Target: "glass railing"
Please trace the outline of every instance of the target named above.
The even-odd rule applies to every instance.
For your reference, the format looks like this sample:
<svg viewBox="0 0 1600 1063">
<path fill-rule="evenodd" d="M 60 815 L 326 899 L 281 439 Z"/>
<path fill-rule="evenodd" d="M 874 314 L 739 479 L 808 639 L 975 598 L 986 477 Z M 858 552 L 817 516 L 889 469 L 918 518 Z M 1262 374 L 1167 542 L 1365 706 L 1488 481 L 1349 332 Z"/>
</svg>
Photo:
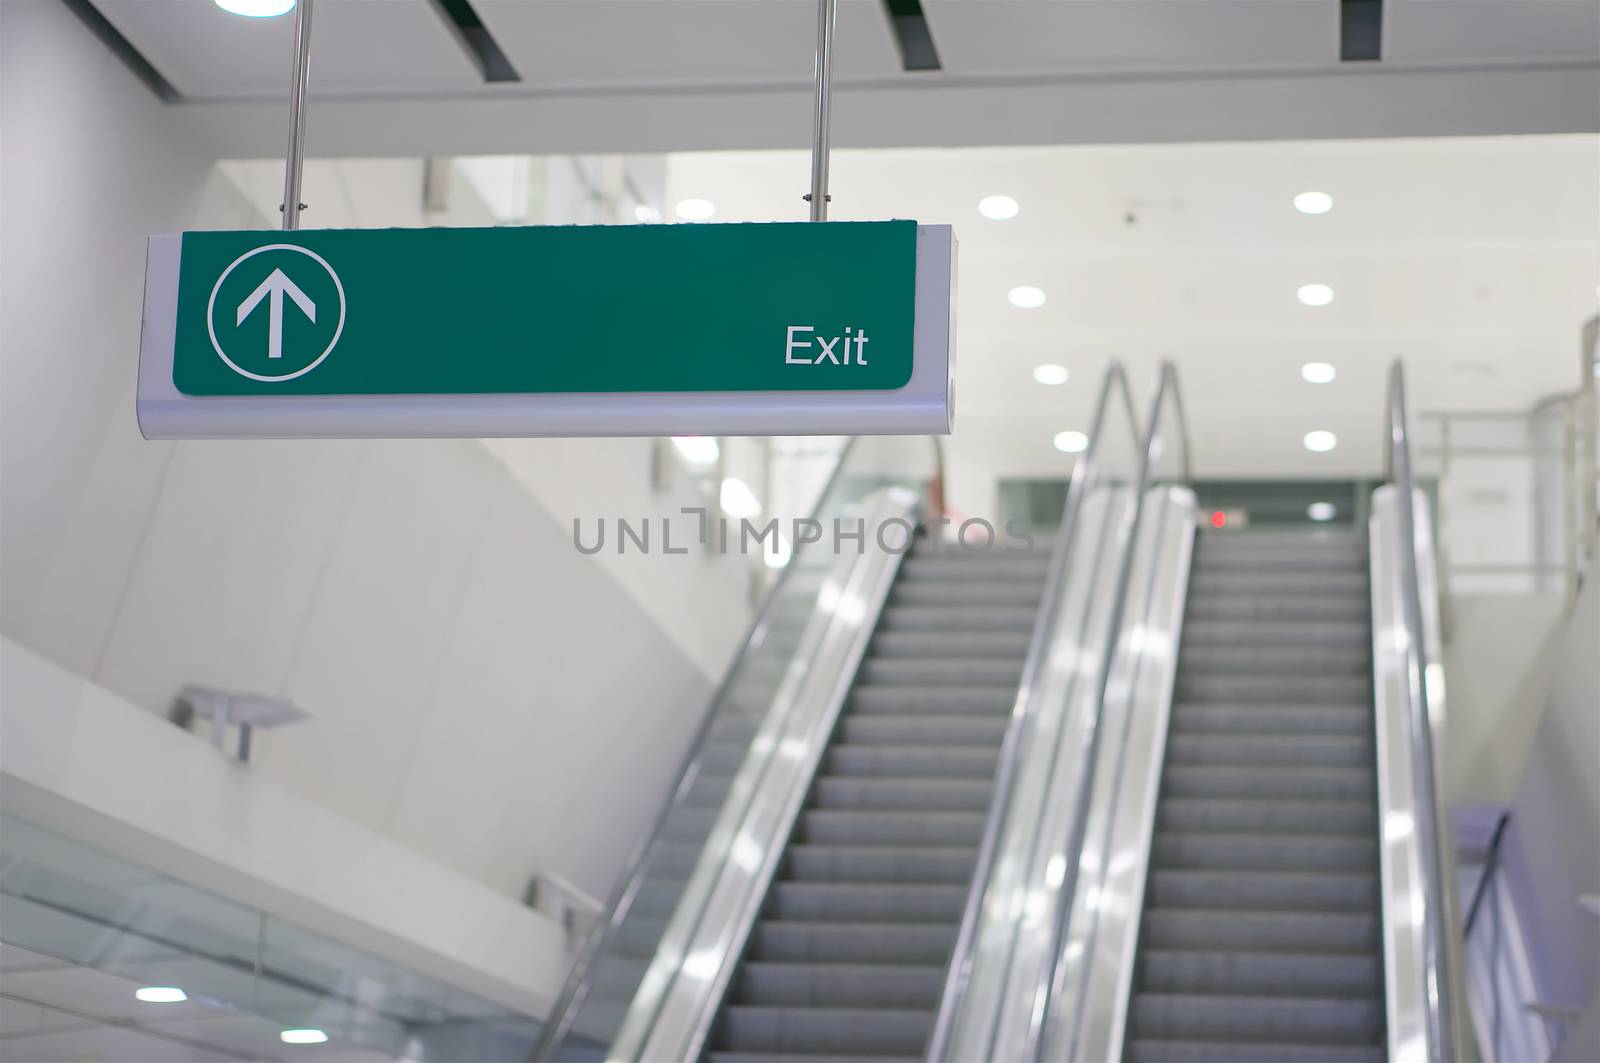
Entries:
<svg viewBox="0 0 1600 1063">
<path fill-rule="evenodd" d="M 1072 835 L 1078 767 L 1091 740 L 1114 624 L 1117 583 L 1134 528 L 1141 449 L 1140 433 L 1122 367 L 1113 363 L 1102 381 L 1089 447 L 1074 469 L 1045 590 L 1045 615 L 1035 629 L 1010 726 L 1002 750 L 989 820 L 928 1055 L 933 1060 L 1022 1059 L 1029 1054 L 1051 966 L 1050 940 L 1056 908 L 1066 883 L 1067 854 L 1076 848 Z"/>
<path fill-rule="evenodd" d="M 535 1019 L 418 972 L 22 820 L 8 814 L 0 818 L 0 936 L 4 945 L 142 985 L 180 991 L 196 1027 L 191 1041 L 207 1044 L 206 1023 L 226 1025 L 229 1045 L 253 1039 L 279 1050 L 284 1030 L 326 1041 L 318 1058 L 403 1059 L 417 1063 L 524 1058 L 535 1040 Z M 9 1060 L 32 1058 L 28 1038 L 16 1036 L 0 1054 Z M 19 971 L 7 976 L 9 991 L 26 995 L 29 975 Z M 187 1059 L 198 1047 L 191 1043 L 182 1054 Z M 136 1032 L 145 1027 L 132 1020 L 127 1027 Z"/>
<path fill-rule="evenodd" d="M 924 517 L 937 516 L 942 488 L 938 442 L 925 437 L 860 437 L 849 442 L 810 516 L 777 530 L 792 544 L 789 560 L 764 604 L 736 660 L 711 703 L 669 799 L 648 838 L 627 869 L 604 914 L 583 945 L 533 1058 L 538 1059 L 602 1059 L 618 1036 L 643 985 L 654 998 L 664 992 L 661 973 L 647 984 L 646 976 L 658 954 L 684 947 L 709 902 L 710 885 L 729 864 L 757 866 L 770 855 L 737 829 L 778 754 L 786 720 L 817 673 L 834 666 L 819 659 L 828 652 L 827 636 L 854 601 L 839 580 L 840 562 L 880 547 L 904 549 L 910 529 L 876 529 L 870 523 L 886 488 L 913 502 L 907 512 Z M 745 534 L 741 523 L 731 520 L 726 535 Z"/>
</svg>

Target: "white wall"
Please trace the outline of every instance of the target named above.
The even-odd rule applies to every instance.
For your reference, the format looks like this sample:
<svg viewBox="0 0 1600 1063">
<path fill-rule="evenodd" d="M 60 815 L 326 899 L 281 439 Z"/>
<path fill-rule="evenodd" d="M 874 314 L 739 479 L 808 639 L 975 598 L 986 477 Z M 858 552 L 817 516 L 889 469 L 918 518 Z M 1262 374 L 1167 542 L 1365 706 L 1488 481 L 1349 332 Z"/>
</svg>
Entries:
<svg viewBox="0 0 1600 1063">
<path fill-rule="evenodd" d="M 0 633 L 153 712 L 165 712 L 179 687 L 189 680 L 293 698 L 316 718 L 259 740 L 252 772 L 509 895 L 520 894 L 530 872 L 551 869 L 602 895 L 659 803 L 707 693 L 746 621 L 746 570 L 736 559 L 583 557 L 571 547 L 571 519 L 674 511 L 693 500 L 685 484 L 660 494 L 651 487 L 648 440 L 514 442 L 489 449 L 477 441 L 144 442 L 134 426 L 133 399 L 145 235 L 188 228 L 259 225 L 255 210 L 218 171 L 186 108 L 161 106 L 56 0 L 6 0 L 3 16 L 3 200 L 0 221 Z"/>
</svg>

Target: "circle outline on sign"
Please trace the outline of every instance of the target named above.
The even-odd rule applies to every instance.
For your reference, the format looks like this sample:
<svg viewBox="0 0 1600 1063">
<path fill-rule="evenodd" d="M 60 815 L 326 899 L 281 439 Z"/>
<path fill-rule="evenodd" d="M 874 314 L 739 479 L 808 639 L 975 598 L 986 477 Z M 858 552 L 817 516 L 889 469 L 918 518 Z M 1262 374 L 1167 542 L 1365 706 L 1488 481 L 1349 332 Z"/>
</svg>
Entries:
<svg viewBox="0 0 1600 1063">
<path fill-rule="evenodd" d="M 236 258 L 223 272 L 213 287 L 207 306 L 207 328 L 214 350 L 229 368 L 242 376 L 261 382 L 280 382 L 295 379 L 313 370 L 327 358 L 340 339 L 346 315 L 346 298 L 342 283 L 336 272 L 326 260 L 315 252 L 298 245 L 279 243 L 255 248 Z M 324 268 L 333 281 L 340 301 L 339 321 L 328 344 L 318 357 L 307 365 L 290 374 L 274 376 L 257 374 L 241 368 L 225 352 L 216 335 L 214 324 L 215 300 L 221 287 L 235 268 L 256 255 L 273 250 L 293 251 L 306 255 Z"/>
</svg>

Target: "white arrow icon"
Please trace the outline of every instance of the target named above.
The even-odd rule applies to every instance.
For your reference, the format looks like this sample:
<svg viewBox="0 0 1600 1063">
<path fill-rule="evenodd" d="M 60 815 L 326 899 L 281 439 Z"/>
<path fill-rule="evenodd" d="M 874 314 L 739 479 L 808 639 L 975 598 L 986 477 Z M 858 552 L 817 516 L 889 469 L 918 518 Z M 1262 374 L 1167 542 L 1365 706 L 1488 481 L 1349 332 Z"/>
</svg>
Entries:
<svg viewBox="0 0 1600 1063">
<path fill-rule="evenodd" d="M 265 298 L 269 296 L 269 333 L 268 356 L 271 360 L 282 358 L 282 342 L 284 307 L 283 298 L 286 293 L 313 324 L 316 320 L 316 304 L 279 269 L 275 269 L 237 308 L 236 325 L 241 324 Z"/>
</svg>

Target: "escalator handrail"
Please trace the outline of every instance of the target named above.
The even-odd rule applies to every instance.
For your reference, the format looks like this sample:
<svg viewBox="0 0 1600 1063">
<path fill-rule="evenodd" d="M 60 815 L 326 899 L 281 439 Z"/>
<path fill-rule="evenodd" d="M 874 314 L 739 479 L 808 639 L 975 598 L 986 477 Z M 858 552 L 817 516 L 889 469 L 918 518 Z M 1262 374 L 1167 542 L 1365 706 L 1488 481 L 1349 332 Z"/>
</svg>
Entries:
<svg viewBox="0 0 1600 1063">
<path fill-rule="evenodd" d="M 1108 637 L 1099 667 L 1094 713 L 1085 760 L 1087 767 L 1080 777 L 1074 801 L 1071 829 L 1064 852 L 1068 854 L 1063 882 L 1058 892 L 1048 953 L 1052 960 L 1039 994 L 1025 1058 L 1036 1063 L 1044 1047 L 1053 1002 L 1060 991 L 1064 968 L 1060 961 L 1073 906 L 1094 785 L 1104 707 L 1112 669 L 1119 650 L 1135 550 L 1144 514 L 1146 495 L 1152 483 L 1151 471 L 1159 454 L 1161 414 L 1170 396 L 1178 419 L 1178 442 L 1182 449 L 1178 465 L 1184 483 L 1192 479 L 1187 420 L 1176 367 L 1164 359 L 1150 406 L 1139 471 L 1134 488 L 1134 512 L 1118 575 Z"/>
<path fill-rule="evenodd" d="M 1103 376 L 1092 424 L 1089 444 L 1074 467 L 1043 590 L 1044 611 L 1034 627 L 1019 684 L 1017 700 L 1001 746 L 994 787 L 972 879 L 926 1054 L 927 1060 L 942 1060 L 968 987 L 973 962 L 972 947 L 980 920 L 983 898 L 994 867 L 1031 722 L 1038 713 L 1037 698 L 1032 695 L 1040 686 L 1057 622 L 1068 557 L 1087 486 L 1096 471 L 1106 418 L 1114 393 L 1119 394 L 1127 416 L 1136 433 L 1138 425 L 1124 366 L 1113 360 Z"/>
<path fill-rule="evenodd" d="M 1423 968 L 1430 1060 L 1457 1060 L 1452 942 L 1443 877 L 1443 837 L 1439 820 L 1427 656 L 1428 650 L 1416 553 L 1415 487 L 1402 362 L 1396 358 L 1389 371 L 1386 409 L 1385 475 L 1396 488 L 1400 542 L 1398 551 L 1402 621 L 1406 638 L 1408 717 L 1412 755 L 1413 801 L 1424 896 L 1423 923 Z"/>
<path fill-rule="evenodd" d="M 648 871 L 650 853 L 657 846 L 669 815 L 684 802 L 699 773 L 711 730 L 733 684 L 746 663 L 765 642 L 772 627 L 775 607 L 788 583 L 800 549 L 799 545 L 768 591 L 736 655 L 709 700 L 686 751 L 668 800 L 664 802 L 642 842 L 635 848 L 609 899 L 605 914 L 592 925 L 572 965 L 530 1058 L 539 1063 L 548 1060 L 569 1032 L 589 991 L 589 974 L 595 960 L 629 912 Z M 843 476 L 861 437 L 848 437 L 809 515 L 818 518 Z M 928 437 L 934 449 L 936 508 L 943 507 L 943 451 L 936 437 Z"/>
</svg>

